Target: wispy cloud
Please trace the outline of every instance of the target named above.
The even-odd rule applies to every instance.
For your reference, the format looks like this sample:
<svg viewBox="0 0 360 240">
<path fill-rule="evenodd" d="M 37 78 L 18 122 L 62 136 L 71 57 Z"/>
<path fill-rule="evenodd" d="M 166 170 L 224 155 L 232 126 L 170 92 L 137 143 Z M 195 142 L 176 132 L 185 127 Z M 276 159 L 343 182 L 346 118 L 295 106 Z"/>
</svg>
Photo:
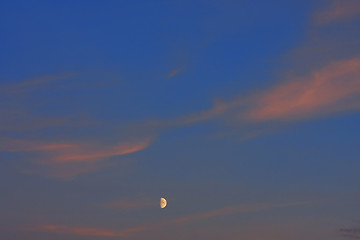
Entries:
<svg viewBox="0 0 360 240">
<path fill-rule="evenodd" d="M 184 70 L 185 66 L 180 66 L 182 67 L 179 67 L 175 69 L 172 70 L 168 75 L 169 78 L 173 78 L 174 77 Z"/>
<path fill-rule="evenodd" d="M 75 73 L 63 73 L 65 74 L 60 74 L 48 75 L 37 77 L 17 83 L 8 83 L 2 84 L 1 91 L 3 93 L 13 94 L 36 89 L 36 88 L 40 88 L 48 84 L 63 80 L 66 80 L 74 77 L 78 75 Z"/>
<path fill-rule="evenodd" d="M 121 142 L 115 145 L 111 146 L 86 142 L 49 142 L 35 141 L 13 140 L 9 139 L 3 140 L 0 150 L 18 153 L 26 153 L 28 154 L 32 152 L 36 153 L 36 157 L 33 157 L 33 162 L 44 166 L 46 167 L 34 170 L 26 170 L 23 172 L 32 173 L 36 173 L 43 172 L 43 175 L 67 179 L 71 178 L 79 174 L 95 170 L 104 166 L 104 164 L 99 164 L 99 162 L 111 157 L 129 154 L 140 151 L 148 147 L 151 143 L 153 139 L 146 139 L 135 141 Z"/>
<path fill-rule="evenodd" d="M 79 75 L 76 73 L 64 73 L 64 74 L 41 76 L 20 82 L 13 82 L 9 81 L 0 85 L 0 91 L 3 100 L 0 106 L 0 129 L 1 133 L 0 140 L 0 152 L 11 152 L 36 164 L 36 168 L 26 169 L 20 170 L 24 173 L 30 173 L 59 178 L 64 179 L 71 179 L 80 174 L 98 170 L 110 164 L 108 162 L 102 161 L 111 157 L 129 154 L 140 151 L 148 147 L 154 139 L 145 137 L 134 136 L 134 134 L 124 135 L 118 137 L 111 133 L 108 137 L 115 140 L 111 143 L 105 143 L 101 140 L 90 142 L 92 141 L 73 140 L 73 135 L 69 136 L 62 135 L 62 137 L 56 136 L 57 139 L 66 139 L 65 141 L 44 139 L 44 136 L 51 136 L 55 139 L 54 132 L 72 132 L 73 127 L 76 127 L 78 132 L 102 130 L 102 132 L 109 132 L 113 126 L 107 126 L 89 118 L 78 116 L 78 113 L 72 115 L 51 117 L 40 114 L 32 114 L 30 106 L 26 102 L 31 100 L 32 91 L 39 90 L 49 87 L 58 87 L 61 85 L 55 83 L 66 80 L 66 86 L 74 86 L 73 82 L 80 80 L 73 78 Z M 101 138 L 98 133 L 98 136 L 91 136 L 95 139 Z M 7 136 L 18 136 L 18 139 L 11 138 Z M 25 92 L 28 94 L 16 94 Z M 71 82 L 72 78 L 76 81 Z M 125 140 L 129 138 L 133 140 Z M 126 139 L 121 141 L 118 139 Z"/>
<path fill-rule="evenodd" d="M 133 208 L 141 208 L 151 206 L 155 206 L 159 205 L 159 202 L 149 201 L 118 201 L 116 202 L 111 202 L 105 205 L 109 206 L 107 207 L 116 208 L 122 208 L 126 209 Z"/>
<path fill-rule="evenodd" d="M 315 23 L 319 25 L 322 25 L 330 23 L 335 21 L 348 19 L 356 16 L 360 16 L 360 2 L 357 0 L 333 0 L 331 5 L 322 11 L 318 12 L 315 17 Z"/>
<path fill-rule="evenodd" d="M 335 61 L 327 64 L 321 68 L 313 71 L 306 76 L 293 77 L 267 89 L 249 94 L 244 96 L 239 96 L 230 101 L 216 101 L 212 108 L 198 113 L 194 113 L 163 124 L 169 126 L 174 126 L 185 125 L 216 118 L 225 117 L 233 122 L 251 123 L 251 124 L 270 121 L 294 121 L 296 120 L 322 116 L 341 112 L 360 109 L 360 58 L 353 58 L 340 61 Z"/>
<path fill-rule="evenodd" d="M 3 144 L 2 149 L 4 151 L 18 152 L 29 151 L 35 151 L 44 153 L 50 158 L 43 161 L 38 161 L 45 164 L 56 163 L 90 162 L 96 161 L 113 156 L 123 155 L 133 153 L 144 149 L 150 145 L 152 139 L 145 139 L 145 140 L 130 142 L 122 142 L 113 146 L 107 146 L 91 143 L 84 142 L 76 143 L 49 143 L 32 141 L 16 140 L 8 140 Z"/>
<path fill-rule="evenodd" d="M 342 235 L 343 236 L 346 238 L 355 239 L 360 239 L 360 227 L 357 227 L 353 228 L 343 228 L 339 229 L 339 231 Z"/>
<path fill-rule="evenodd" d="M 250 120 L 260 121 L 277 120 L 284 120 L 304 118 L 348 110 L 360 109 L 360 58 L 355 58 L 341 61 L 333 62 L 325 66 L 321 69 L 313 71 L 309 76 L 288 81 L 263 92 L 253 97 L 248 110 L 238 116 L 244 117 Z"/>
<path fill-rule="evenodd" d="M 344 33 L 345 37 L 338 38 L 330 33 L 319 31 L 319 28 L 311 29 L 309 39 L 300 49 L 303 55 L 295 55 L 293 60 L 294 64 L 291 68 L 282 70 L 285 73 L 298 71 L 302 74 L 294 74 L 290 77 L 279 78 L 277 83 L 270 85 L 262 90 L 252 91 L 246 94 L 240 94 L 232 100 L 222 101 L 218 99 L 214 101 L 213 106 L 208 109 L 186 115 L 173 120 L 158 122 L 154 126 L 177 127 L 214 119 L 220 119 L 238 125 L 244 126 L 265 124 L 269 122 L 273 123 L 292 122 L 300 120 L 322 117 L 352 111 L 360 111 L 360 57 L 359 52 L 355 50 L 350 53 L 345 49 L 350 40 L 345 36 L 349 33 L 340 29 L 335 34 Z M 360 0 L 335 0 L 322 11 L 317 12 L 315 18 L 318 23 L 325 24 L 338 20 L 351 18 L 360 14 Z M 319 48 L 327 43 L 331 38 L 337 43 L 322 52 L 312 50 Z M 315 64 L 307 65 L 313 58 L 318 60 Z M 356 44 L 358 39 L 353 39 Z M 307 66 L 305 71 L 303 66 Z"/>
<path fill-rule="evenodd" d="M 123 237 L 133 233 L 149 230 L 147 227 L 142 227 L 130 228 L 118 231 L 114 231 L 106 229 L 93 228 L 73 227 L 66 226 L 60 225 L 44 225 L 28 229 L 28 230 L 33 231 L 42 231 L 58 233 L 63 234 L 77 235 L 84 236 L 89 236 L 110 237 Z"/>
<path fill-rule="evenodd" d="M 127 236 L 133 234 L 142 232 L 156 230 L 168 226 L 175 226 L 205 219 L 213 218 L 218 216 L 241 213 L 249 212 L 253 212 L 272 209 L 294 206 L 299 206 L 307 204 L 310 204 L 310 202 L 291 202 L 293 203 L 275 204 L 253 204 L 249 205 L 245 204 L 228 207 L 210 211 L 198 214 L 191 215 L 170 220 L 158 223 L 140 226 L 138 227 L 128 228 L 121 230 L 114 230 L 91 228 L 72 227 L 60 225 L 49 225 L 37 226 L 32 228 L 26 229 L 32 231 L 44 231 L 65 234 L 92 236 L 115 237 L 120 237 Z"/>
<path fill-rule="evenodd" d="M 52 117 L 44 117 L 37 115 L 32 114 L 22 109 L 0 109 L 1 118 L 0 121 L 0 131 L 6 131 L 19 132 L 39 130 L 43 129 L 56 128 L 62 128 L 66 127 L 69 128 L 83 126 L 93 126 L 99 124 L 96 121 L 86 118 L 74 115 L 70 116 Z"/>
<path fill-rule="evenodd" d="M 76 177 L 83 174 L 98 171 L 106 167 L 112 166 L 114 164 L 106 161 L 102 161 L 100 162 L 76 163 L 49 164 L 43 165 L 45 164 L 38 164 L 32 168 L 28 169 L 22 169 L 21 172 L 25 174 L 30 174 L 39 175 L 45 177 L 54 178 L 64 180 L 72 180 Z"/>
<path fill-rule="evenodd" d="M 310 202 L 290 202 L 292 203 L 276 204 L 245 204 L 233 206 L 228 207 L 215 210 L 202 213 L 198 214 L 191 215 L 179 218 L 172 221 L 174 223 L 179 224 L 183 224 L 189 222 L 205 219 L 211 218 L 219 216 L 240 213 L 251 212 L 255 212 L 265 210 L 280 208 L 284 207 L 297 206 L 308 204 L 310 204 Z"/>
</svg>

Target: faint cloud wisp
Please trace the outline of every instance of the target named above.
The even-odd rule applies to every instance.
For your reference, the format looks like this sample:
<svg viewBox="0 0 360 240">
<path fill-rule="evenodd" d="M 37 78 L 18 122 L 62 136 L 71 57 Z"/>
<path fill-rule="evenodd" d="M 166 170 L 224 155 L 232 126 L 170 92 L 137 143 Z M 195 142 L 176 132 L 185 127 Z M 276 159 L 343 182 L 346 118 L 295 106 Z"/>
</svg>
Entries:
<svg viewBox="0 0 360 240">
<path fill-rule="evenodd" d="M 113 146 L 109 146 L 98 144 L 85 142 L 69 143 L 52 143 L 37 141 L 11 140 L 7 139 L 2 146 L 0 150 L 5 151 L 19 153 L 27 153 L 28 157 L 30 152 L 34 152 L 36 156 L 34 157 L 30 157 L 34 163 L 44 166 L 44 169 L 30 170 L 22 171 L 28 173 L 38 173 L 42 175 L 65 179 L 70 179 L 79 174 L 96 170 L 105 165 L 98 163 L 110 157 L 124 155 L 134 153 L 142 150 L 146 148 L 151 144 L 152 139 L 144 139 L 144 140 L 129 142 L 122 142 Z"/>
<path fill-rule="evenodd" d="M 37 226 L 32 228 L 26 229 L 32 231 L 42 231 L 53 232 L 63 234 L 67 234 L 87 236 L 119 237 L 122 237 L 146 231 L 151 231 L 159 229 L 165 227 L 176 226 L 199 220 L 213 218 L 219 216 L 239 213 L 248 212 L 253 212 L 272 209 L 294 206 L 299 206 L 309 204 L 312 202 L 289 202 L 291 203 L 275 204 L 244 204 L 223 208 L 202 213 L 198 214 L 195 214 L 166 221 L 158 223 L 140 226 L 138 227 L 128 228 L 121 230 L 113 230 L 93 228 L 88 228 L 72 227 L 60 225 L 49 225 Z M 129 205 L 127 204 L 121 204 L 124 205 Z"/>
<path fill-rule="evenodd" d="M 360 227 L 356 227 L 354 228 L 343 228 L 339 229 L 339 231 L 342 235 L 343 237 L 353 239 L 360 239 Z"/>
<path fill-rule="evenodd" d="M 318 25 L 323 25 L 328 24 L 335 21 L 348 19 L 356 16 L 360 16 L 360 1 L 356 0 L 333 0 L 331 5 L 329 7 L 322 11 L 316 14 L 315 19 L 315 23 Z"/>
<path fill-rule="evenodd" d="M 111 202 L 107 204 L 108 207 L 115 208 L 127 209 L 132 208 L 141 208 L 151 206 L 156 206 L 160 204 L 157 202 L 150 202 L 128 201 L 119 201 L 117 202 Z"/>
</svg>

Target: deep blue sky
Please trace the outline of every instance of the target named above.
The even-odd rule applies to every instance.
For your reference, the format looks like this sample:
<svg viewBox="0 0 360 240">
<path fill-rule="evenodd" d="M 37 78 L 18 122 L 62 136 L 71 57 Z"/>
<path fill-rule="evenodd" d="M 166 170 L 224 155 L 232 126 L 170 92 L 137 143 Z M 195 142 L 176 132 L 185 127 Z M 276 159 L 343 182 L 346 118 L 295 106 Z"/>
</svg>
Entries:
<svg viewBox="0 0 360 240">
<path fill-rule="evenodd" d="M 31 239 L 164 239 L 329 240 L 359 238 L 360 162 L 360 44 L 360 4 L 357 0 L 275 1 L 260 0 L 244 1 L 137 1 L 1 1 L 0 6 L 0 184 L 0 238 L 6 240 Z M 158 205 L 160 196 L 168 199 L 168 206 L 162 210 Z"/>
</svg>

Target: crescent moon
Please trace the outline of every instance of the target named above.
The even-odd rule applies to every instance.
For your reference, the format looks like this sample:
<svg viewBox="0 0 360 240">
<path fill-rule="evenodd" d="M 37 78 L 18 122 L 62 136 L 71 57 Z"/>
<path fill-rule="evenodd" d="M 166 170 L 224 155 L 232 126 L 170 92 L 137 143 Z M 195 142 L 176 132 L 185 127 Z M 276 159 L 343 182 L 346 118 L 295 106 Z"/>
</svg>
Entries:
<svg viewBox="0 0 360 240">
<path fill-rule="evenodd" d="M 167 204 L 167 200 L 164 198 L 160 198 L 160 206 L 161 208 L 165 208 Z"/>
</svg>

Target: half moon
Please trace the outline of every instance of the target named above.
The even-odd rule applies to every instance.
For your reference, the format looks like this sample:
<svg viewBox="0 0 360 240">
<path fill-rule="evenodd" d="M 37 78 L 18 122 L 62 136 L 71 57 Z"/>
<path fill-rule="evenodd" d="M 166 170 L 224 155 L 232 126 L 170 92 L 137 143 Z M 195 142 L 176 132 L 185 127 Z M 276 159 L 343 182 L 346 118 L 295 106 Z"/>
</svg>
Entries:
<svg viewBox="0 0 360 240">
<path fill-rule="evenodd" d="M 165 208 L 167 204 L 167 200 L 164 198 L 160 198 L 160 206 L 161 208 Z"/>
</svg>

